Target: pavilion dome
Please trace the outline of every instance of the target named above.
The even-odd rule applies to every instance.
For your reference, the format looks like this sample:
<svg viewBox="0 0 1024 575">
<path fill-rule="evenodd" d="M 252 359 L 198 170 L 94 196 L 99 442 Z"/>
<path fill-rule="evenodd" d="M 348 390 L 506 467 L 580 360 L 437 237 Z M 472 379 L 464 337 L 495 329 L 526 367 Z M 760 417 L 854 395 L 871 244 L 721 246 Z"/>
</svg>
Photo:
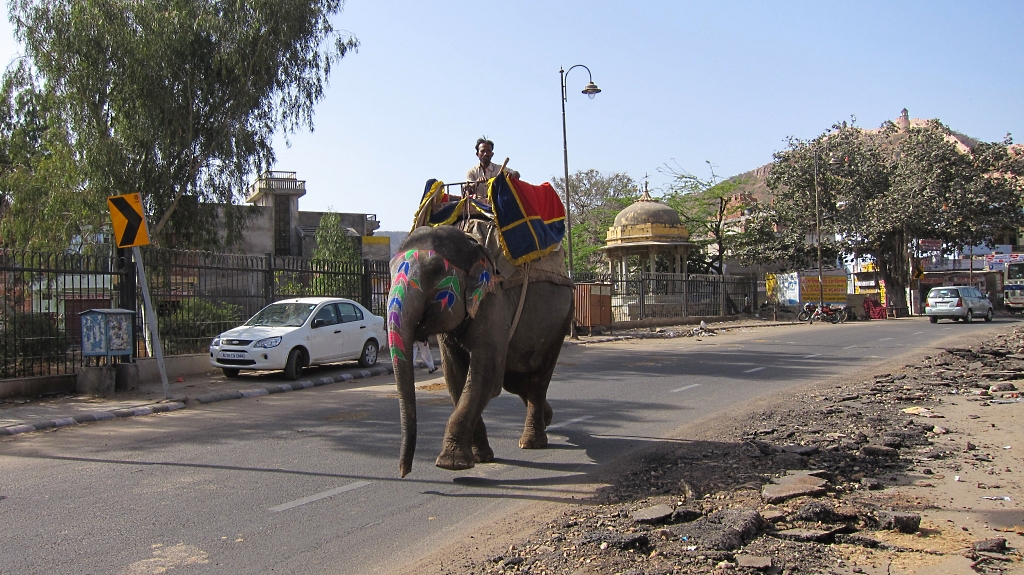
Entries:
<svg viewBox="0 0 1024 575">
<path fill-rule="evenodd" d="M 674 209 L 652 198 L 645 189 L 641 198 L 617 214 L 613 224 L 608 230 L 606 241 L 607 247 L 644 242 L 653 242 L 668 245 L 688 242 L 689 234 L 686 228 L 682 225 L 680 217 Z"/>
<path fill-rule="evenodd" d="M 652 198 L 645 189 L 641 198 L 617 214 L 613 226 L 617 227 L 650 224 L 657 224 L 671 226 L 681 226 L 681 221 L 677 212 L 670 207 Z"/>
</svg>

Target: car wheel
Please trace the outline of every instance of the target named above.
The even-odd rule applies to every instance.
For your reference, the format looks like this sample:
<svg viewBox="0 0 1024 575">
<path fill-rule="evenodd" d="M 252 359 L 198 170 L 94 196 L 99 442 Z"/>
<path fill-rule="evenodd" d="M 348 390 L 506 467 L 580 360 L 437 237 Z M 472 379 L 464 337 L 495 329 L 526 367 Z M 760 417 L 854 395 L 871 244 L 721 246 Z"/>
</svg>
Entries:
<svg viewBox="0 0 1024 575">
<path fill-rule="evenodd" d="M 296 348 L 296 349 L 291 350 L 284 370 L 284 378 L 292 382 L 301 376 L 304 365 L 304 357 L 301 349 Z"/>
<path fill-rule="evenodd" d="M 971 323 L 973 320 L 973 310 L 969 309 L 968 309 L 966 314 L 962 320 L 966 323 Z"/>
<path fill-rule="evenodd" d="M 222 368 L 223 373 L 226 378 L 237 378 L 241 370 L 237 368 Z"/>
<path fill-rule="evenodd" d="M 365 367 L 372 367 L 377 363 L 378 355 L 378 344 L 373 340 L 368 340 L 364 345 L 359 361 L 360 366 Z"/>
<path fill-rule="evenodd" d="M 929 319 L 930 323 L 934 324 L 937 323 L 938 319 L 936 316 L 930 316 Z"/>
<path fill-rule="evenodd" d="M 987 313 L 984 318 L 985 322 L 989 322 L 993 321 L 994 317 L 994 312 L 992 308 L 990 307 Z"/>
</svg>

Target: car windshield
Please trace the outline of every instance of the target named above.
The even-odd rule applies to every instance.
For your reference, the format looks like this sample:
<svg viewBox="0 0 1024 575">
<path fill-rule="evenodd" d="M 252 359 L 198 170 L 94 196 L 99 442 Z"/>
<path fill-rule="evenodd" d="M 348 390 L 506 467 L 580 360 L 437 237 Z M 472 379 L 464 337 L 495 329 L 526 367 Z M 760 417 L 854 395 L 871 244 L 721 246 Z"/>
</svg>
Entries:
<svg viewBox="0 0 1024 575">
<path fill-rule="evenodd" d="M 953 287 L 949 289 L 935 289 L 930 292 L 928 296 L 930 298 L 959 298 L 960 296 L 959 291 Z"/>
<path fill-rule="evenodd" d="M 243 325 L 250 326 L 271 326 L 275 327 L 290 326 L 300 327 L 306 320 L 315 308 L 316 304 L 304 303 L 277 303 L 267 306 Z"/>
</svg>

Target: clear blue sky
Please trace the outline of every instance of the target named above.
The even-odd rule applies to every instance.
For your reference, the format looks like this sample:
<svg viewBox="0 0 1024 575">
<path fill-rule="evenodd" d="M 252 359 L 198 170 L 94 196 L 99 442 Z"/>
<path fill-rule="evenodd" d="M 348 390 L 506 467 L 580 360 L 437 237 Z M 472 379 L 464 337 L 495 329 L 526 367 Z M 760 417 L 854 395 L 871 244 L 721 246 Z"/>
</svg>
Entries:
<svg viewBox="0 0 1024 575">
<path fill-rule="evenodd" d="M 376 213 L 384 230 L 407 230 L 425 180 L 432 177 L 455 183 L 476 160 L 472 150 L 475 139 L 484 134 L 496 142 L 495 159 L 508 158 L 525 180 L 535 184 L 563 174 L 559 66 L 588 65 L 603 92 L 592 101 L 580 93 L 587 81 L 586 71 L 578 68 L 568 76 L 569 98 L 567 103 L 569 168 L 628 173 L 639 181 L 648 173 L 655 189 L 668 181 L 657 169 L 670 162 L 703 176 L 710 160 L 719 175 L 730 176 L 768 163 L 789 134 L 806 139 L 855 114 L 859 126 L 874 127 L 908 107 L 911 117 L 938 118 L 960 132 L 984 140 L 1001 140 L 1008 131 L 1024 142 L 1024 5 L 1019 2 L 675 2 L 615 1 L 417 2 L 406 0 L 350 0 L 335 24 L 356 34 L 363 47 L 334 67 L 327 96 L 317 109 L 314 132 L 292 135 L 290 148 L 281 140 L 276 169 L 295 171 L 308 185 L 300 209 Z M 0 49 L 12 55 L 18 51 L 6 22 L 0 33 Z"/>
</svg>

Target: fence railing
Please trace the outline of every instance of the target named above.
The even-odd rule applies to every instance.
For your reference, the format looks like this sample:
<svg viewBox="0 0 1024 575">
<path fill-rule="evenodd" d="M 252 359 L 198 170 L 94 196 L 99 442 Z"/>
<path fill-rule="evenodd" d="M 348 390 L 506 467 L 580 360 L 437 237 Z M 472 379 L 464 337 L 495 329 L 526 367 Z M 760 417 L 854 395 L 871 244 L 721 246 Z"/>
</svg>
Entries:
<svg viewBox="0 0 1024 575">
<path fill-rule="evenodd" d="M 81 330 L 78 313 L 87 309 L 122 307 L 118 291 L 124 275 L 112 254 L 92 255 L 36 252 L 0 249 L 0 368 L 0 378 L 52 375 L 73 372 L 82 361 L 80 350 Z"/>
<path fill-rule="evenodd" d="M 577 273 L 575 279 L 577 283 L 598 282 L 612 284 L 612 321 L 633 321 L 651 318 L 712 316 L 730 315 L 741 312 L 745 306 L 751 305 L 756 294 L 756 280 L 749 278 L 711 275 L 658 273 L 635 273 L 627 276 L 606 274 Z"/>
<path fill-rule="evenodd" d="M 389 262 L 365 260 L 355 264 L 269 255 L 259 256 L 145 248 L 143 255 L 147 278 L 165 355 L 204 353 L 213 337 L 245 321 L 267 304 L 292 297 L 313 296 L 346 297 L 357 301 L 378 315 L 384 315 L 390 280 Z M 136 311 L 136 358 L 149 356 L 143 335 L 142 300 L 130 251 L 112 249 L 107 253 L 89 255 L 0 250 L 0 378 L 8 378 L 74 373 L 83 365 L 79 312 L 95 308 L 122 308 Z M 703 275 L 637 273 L 625 277 L 606 274 L 577 274 L 576 282 L 606 282 L 612 285 L 612 309 L 614 321 L 630 321 L 650 318 L 725 315 L 742 311 L 748 296 L 756 295 L 756 285 L 752 279 Z"/>
<path fill-rule="evenodd" d="M 174 250 L 146 249 L 142 251 L 147 279 L 165 355 L 207 352 L 212 337 L 245 321 L 267 304 L 286 298 L 310 296 L 346 297 L 361 303 L 375 314 L 383 315 L 390 284 L 389 262 L 365 260 L 354 264 L 271 255 L 259 256 Z M 70 254 L 0 250 L 0 378 L 8 378 L 73 373 L 82 365 L 79 311 L 96 308 L 124 308 L 136 311 L 136 358 L 149 356 L 147 343 L 143 337 L 142 296 L 136 281 L 136 269 L 127 250 L 91 256 Z"/>
</svg>

